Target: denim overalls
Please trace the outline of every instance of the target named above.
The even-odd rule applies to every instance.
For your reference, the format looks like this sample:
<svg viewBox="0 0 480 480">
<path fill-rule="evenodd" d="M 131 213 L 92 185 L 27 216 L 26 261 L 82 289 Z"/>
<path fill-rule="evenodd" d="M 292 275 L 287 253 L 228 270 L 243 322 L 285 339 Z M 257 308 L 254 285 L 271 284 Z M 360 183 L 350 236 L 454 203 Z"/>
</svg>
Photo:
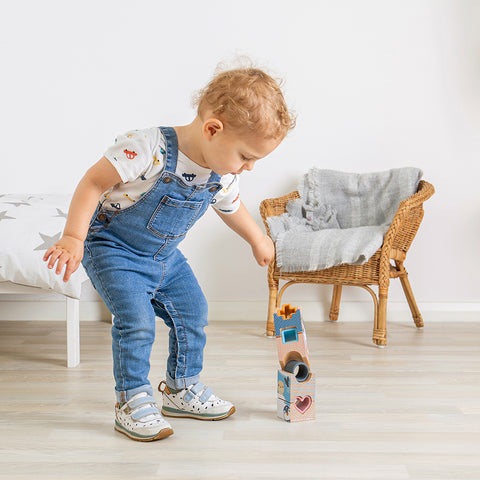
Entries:
<svg viewBox="0 0 480 480">
<path fill-rule="evenodd" d="M 221 189 L 220 176 L 212 171 L 208 183 L 200 185 L 188 185 L 175 174 L 178 149 L 176 133 L 173 128 L 160 127 L 166 142 L 164 169 L 154 185 L 132 206 L 119 211 L 108 211 L 99 205 L 92 219 L 86 240 L 83 264 L 93 284 L 114 317 L 112 333 L 113 367 L 118 401 L 126 401 L 140 391 L 153 391 L 148 379 L 150 367 L 150 354 L 155 335 L 155 316 L 161 317 L 170 329 L 166 380 L 168 387 L 182 389 L 198 381 L 203 362 L 203 351 L 206 341 L 204 328 L 207 324 L 207 302 L 187 261 L 177 247 L 193 224 L 204 214 L 216 193 Z"/>
</svg>

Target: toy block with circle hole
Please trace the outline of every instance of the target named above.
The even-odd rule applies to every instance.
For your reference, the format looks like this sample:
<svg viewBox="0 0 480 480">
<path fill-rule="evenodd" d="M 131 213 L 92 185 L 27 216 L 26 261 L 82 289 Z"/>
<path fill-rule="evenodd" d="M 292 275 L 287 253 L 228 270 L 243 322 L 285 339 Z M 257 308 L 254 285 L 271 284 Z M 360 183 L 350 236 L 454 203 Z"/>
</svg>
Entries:
<svg viewBox="0 0 480 480">
<path fill-rule="evenodd" d="M 306 338 L 306 333 L 299 309 L 286 304 L 274 314 L 274 320 L 278 357 L 281 368 L 278 372 L 277 385 L 277 415 L 286 421 L 295 422 L 315 419 L 315 375 L 311 373 Z"/>
<path fill-rule="evenodd" d="M 289 422 L 295 422 L 306 421 L 315 419 L 315 375 L 308 372 L 308 378 L 299 380 L 299 372 L 287 372 L 279 369 L 277 380 L 277 416 L 282 419 Z"/>
<path fill-rule="evenodd" d="M 299 309 L 286 304 L 274 314 L 274 320 L 278 357 L 280 365 L 283 371 L 289 362 L 296 361 L 302 362 L 309 366 L 308 351 L 306 340 L 306 335 L 305 330 Z"/>
</svg>

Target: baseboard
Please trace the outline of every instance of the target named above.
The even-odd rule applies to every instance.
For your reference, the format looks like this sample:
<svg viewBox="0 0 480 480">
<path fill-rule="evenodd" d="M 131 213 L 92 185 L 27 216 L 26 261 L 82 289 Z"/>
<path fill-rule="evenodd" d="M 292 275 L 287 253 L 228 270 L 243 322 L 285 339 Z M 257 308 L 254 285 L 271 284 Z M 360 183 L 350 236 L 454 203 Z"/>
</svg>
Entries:
<svg viewBox="0 0 480 480">
<path fill-rule="evenodd" d="M 480 321 L 480 303 L 466 302 L 455 303 L 451 302 L 427 302 L 417 304 L 425 321 L 436 321 L 440 320 L 457 321 Z M 267 314 L 267 307 L 266 302 L 209 302 L 209 315 L 210 321 L 221 320 L 235 320 L 239 321 L 260 320 L 266 320 Z M 339 321 L 363 322 L 372 320 L 374 313 L 373 302 L 365 301 L 342 301 L 340 306 Z M 293 306 L 300 307 L 304 320 L 309 322 L 316 321 L 329 321 L 329 314 L 330 304 L 312 301 L 302 301 L 298 303 L 290 302 Z M 408 304 L 404 302 L 392 302 L 388 303 L 387 313 L 389 321 L 411 321 L 411 315 Z"/>
<path fill-rule="evenodd" d="M 27 296 L 25 300 L 0 300 L 0 320 L 65 320 L 65 301 L 61 298 L 53 300 L 29 300 Z M 267 307 L 266 302 L 260 301 L 209 302 L 209 321 L 248 321 L 265 322 L 267 314 Z M 425 321 L 480 321 L 480 303 L 468 302 L 457 302 L 433 303 L 425 302 L 418 305 Z M 339 320 L 349 322 L 371 321 L 373 317 L 373 303 L 366 301 L 342 301 L 340 308 Z M 110 314 L 102 302 L 94 301 L 80 301 L 80 321 L 110 321 Z M 302 301 L 291 305 L 301 308 L 303 319 L 308 322 L 321 321 L 328 321 L 329 305 L 312 301 Z M 388 321 L 410 321 L 411 317 L 407 302 L 393 302 L 388 303 Z"/>
</svg>

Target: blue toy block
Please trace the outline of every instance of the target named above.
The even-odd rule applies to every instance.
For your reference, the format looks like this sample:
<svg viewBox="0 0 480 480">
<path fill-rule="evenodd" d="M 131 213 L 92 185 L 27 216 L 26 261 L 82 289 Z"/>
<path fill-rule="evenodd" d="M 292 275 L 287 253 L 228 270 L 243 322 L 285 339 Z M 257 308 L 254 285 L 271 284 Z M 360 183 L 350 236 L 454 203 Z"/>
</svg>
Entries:
<svg viewBox="0 0 480 480">
<path fill-rule="evenodd" d="M 279 398 L 282 397 L 286 401 L 290 403 L 291 402 L 290 395 L 291 379 L 289 375 L 281 370 L 278 370 L 277 394 Z"/>
<path fill-rule="evenodd" d="M 280 336 L 282 330 L 296 328 L 297 332 L 303 332 L 304 330 L 303 323 L 301 317 L 300 310 L 296 308 L 292 308 L 289 304 L 282 306 L 282 309 L 277 311 L 274 315 L 274 321 L 275 335 Z"/>
<path fill-rule="evenodd" d="M 284 343 L 298 342 L 298 332 L 296 327 L 290 327 L 292 328 L 288 328 L 281 331 L 281 336 L 283 344 Z"/>
</svg>

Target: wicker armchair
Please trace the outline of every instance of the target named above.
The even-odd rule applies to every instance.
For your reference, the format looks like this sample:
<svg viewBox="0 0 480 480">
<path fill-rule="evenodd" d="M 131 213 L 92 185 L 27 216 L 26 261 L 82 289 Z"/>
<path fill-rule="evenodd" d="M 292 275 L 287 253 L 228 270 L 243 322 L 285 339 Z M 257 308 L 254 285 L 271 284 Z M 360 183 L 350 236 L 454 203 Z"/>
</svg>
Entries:
<svg viewBox="0 0 480 480">
<path fill-rule="evenodd" d="M 273 313 L 280 307 L 282 295 L 288 286 L 298 283 L 330 284 L 334 285 L 329 319 L 335 322 L 338 318 L 342 286 L 358 286 L 367 290 L 372 296 L 374 303 L 374 317 L 373 342 L 379 346 L 385 346 L 387 342 L 386 319 L 389 282 L 391 278 L 400 278 L 416 327 L 423 327 L 423 321 L 412 292 L 407 273 L 403 265 L 408 250 L 416 234 L 423 217 L 423 203 L 434 194 L 434 187 L 426 181 L 421 181 L 415 194 L 401 202 L 384 239 L 382 247 L 363 265 L 355 265 L 345 264 L 318 271 L 281 272 L 274 259 L 268 267 L 269 302 L 266 332 L 269 337 L 274 335 Z M 286 211 L 285 207 L 289 200 L 300 197 L 296 191 L 281 197 L 262 201 L 260 207 L 260 212 L 268 233 L 270 233 L 266 218 L 279 215 Z M 378 284 L 378 297 L 370 287 Z M 279 291 L 279 280 L 287 281 Z"/>
</svg>

